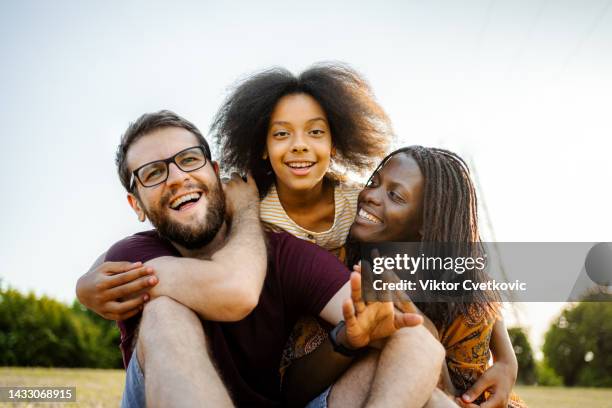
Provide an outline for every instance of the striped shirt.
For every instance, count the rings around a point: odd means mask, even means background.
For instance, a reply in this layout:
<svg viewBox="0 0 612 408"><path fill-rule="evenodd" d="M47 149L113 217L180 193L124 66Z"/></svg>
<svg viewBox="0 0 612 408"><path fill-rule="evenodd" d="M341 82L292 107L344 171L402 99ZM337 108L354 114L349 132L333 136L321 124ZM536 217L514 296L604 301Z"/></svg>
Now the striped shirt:
<svg viewBox="0 0 612 408"><path fill-rule="evenodd" d="M307 240L339 256L341 250L345 243L350 228L356 216L358 195L361 189L357 184L349 183L338 183L334 188L334 202L335 212L333 225L327 231L319 232L310 231L300 226L291 219L285 211L279 199L276 186L272 185L268 193L260 203L260 217L266 228L272 231L285 231L301 239Z"/></svg>

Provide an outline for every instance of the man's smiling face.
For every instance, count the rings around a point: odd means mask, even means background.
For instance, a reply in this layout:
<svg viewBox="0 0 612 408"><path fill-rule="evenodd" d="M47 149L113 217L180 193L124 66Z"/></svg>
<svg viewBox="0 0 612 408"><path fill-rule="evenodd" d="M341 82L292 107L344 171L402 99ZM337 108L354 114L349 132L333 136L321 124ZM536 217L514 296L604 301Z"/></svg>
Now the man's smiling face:
<svg viewBox="0 0 612 408"><path fill-rule="evenodd" d="M225 209L225 202L218 175L218 168L215 164L208 162L204 166L194 171L184 172L174 163L168 164L168 177L166 181L153 187L144 187L139 180L135 180L134 194L128 194L128 201L141 220L146 216L164 237L188 249L196 249L208 244L216 235L224 221ZM162 127L154 130L137 139L130 147L126 155L127 165L130 172L148 163L169 158L186 149L199 145L197 138L188 130L177 127Z"/></svg>

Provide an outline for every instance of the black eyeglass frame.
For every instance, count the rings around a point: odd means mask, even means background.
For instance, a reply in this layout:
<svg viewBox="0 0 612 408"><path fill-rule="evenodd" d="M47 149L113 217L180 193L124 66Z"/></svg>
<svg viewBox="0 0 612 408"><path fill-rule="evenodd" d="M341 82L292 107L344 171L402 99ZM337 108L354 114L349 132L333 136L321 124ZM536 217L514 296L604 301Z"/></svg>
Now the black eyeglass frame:
<svg viewBox="0 0 612 408"><path fill-rule="evenodd" d="M150 188L155 187L165 182L169 175L169 164L174 163L182 172L188 173L203 168L210 160L208 156L208 151L205 146L201 145L197 145L182 150L178 152L172 156L166 159L152 161L144 164L140 166L131 173L131 177L130 182L132 192L136 186L135 184L136 178L144 188ZM147 186L144 184L138 175L138 172L145 167L155 163L161 163L162 161L166 167L166 177L161 181L153 185ZM184 170L179 163L176 162L176 157L187 151L191 150L196 148L199 148L202 152L204 160L204 164L202 166L192 169L188 170Z"/></svg>

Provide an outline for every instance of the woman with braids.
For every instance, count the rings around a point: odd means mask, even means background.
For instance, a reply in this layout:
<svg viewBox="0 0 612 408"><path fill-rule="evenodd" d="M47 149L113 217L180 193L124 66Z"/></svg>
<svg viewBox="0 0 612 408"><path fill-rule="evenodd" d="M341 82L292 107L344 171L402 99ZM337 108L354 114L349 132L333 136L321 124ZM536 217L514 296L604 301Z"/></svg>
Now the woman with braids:
<svg viewBox="0 0 612 408"><path fill-rule="evenodd" d="M347 246L347 265L354 265L360 258L359 243L391 241L465 244L465 248L479 247L480 240L477 219L477 205L476 194L465 162L457 155L447 150L417 146L398 149L383 159L358 197L358 214L350 230ZM443 388L450 394L455 396L455 402L461 406L504 407L520 407L524 405L519 398L511 394L517 371L517 362L503 322L498 319L498 297L496 293L465 291L458 302L416 302L417 309L429 320L427 325L446 349ZM292 382L297 371L307 366L311 370L318 365L320 370L331 370L323 363L330 360L322 348L311 355L294 363L287 373L287 380ZM334 388L339 395L348 395L343 387L350 386L341 381L332 388L329 397L330 405L334 405ZM346 321L347 331L363 329L353 318ZM488 368L489 350L493 351L495 362L492 367ZM484 276L477 272L468 278L477 281L482 280ZM414 311L414 305L403 303L404 307L408 305L407 311Z"/></svg>
<svg viewBox="0 0 612 408"><path fill-rule="evenodd" d="M355 243L392 241L465 244L464 248L478 248L481 240L478 225L476 192L466 164L459 156L447 150L417 146L411 146L394 151L383 160L369 180L358 199L358 215L350 230L349 247L356 248ZM515 356L503 322L498 319L498 297L495 293L480 291L465 291L458 302L423 302L415 304L433 323L447 352L447 367L454 394L463 398L457 398L458 403L465 404L488 398L482 406L490 407L503 405L518 406L522 404L518 398L510 395L516 376L517 365ZM496 362L486 373L489 357L489 341ZM350 261L354 262L360 256L353 249ZM476 273L472 278L476 280L484 278Z"/></svg>

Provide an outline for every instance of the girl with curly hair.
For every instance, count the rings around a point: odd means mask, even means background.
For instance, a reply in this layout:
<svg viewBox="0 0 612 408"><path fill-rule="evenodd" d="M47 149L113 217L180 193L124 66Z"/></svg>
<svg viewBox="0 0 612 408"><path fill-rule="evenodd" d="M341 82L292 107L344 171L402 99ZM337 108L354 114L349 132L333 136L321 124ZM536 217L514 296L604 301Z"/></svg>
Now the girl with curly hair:
<svg viewBox="0 0 612 408"><path fill-rule="evenodd" d="M225 170L252 173L262 198L261 219L273 231L284 230L298 237L312 242L340 256L350 225L354 219L357 195L361 187L347 181L346 172L363 173L371 170L386 153L392 137L391 124L386 114L376 101L365 79L346 64L334 63L320 63L296 76L284 68L272 68L253 75L238 84L225 101L214 118L211 133L216 137L221 153L221 165Z"/></svg>

